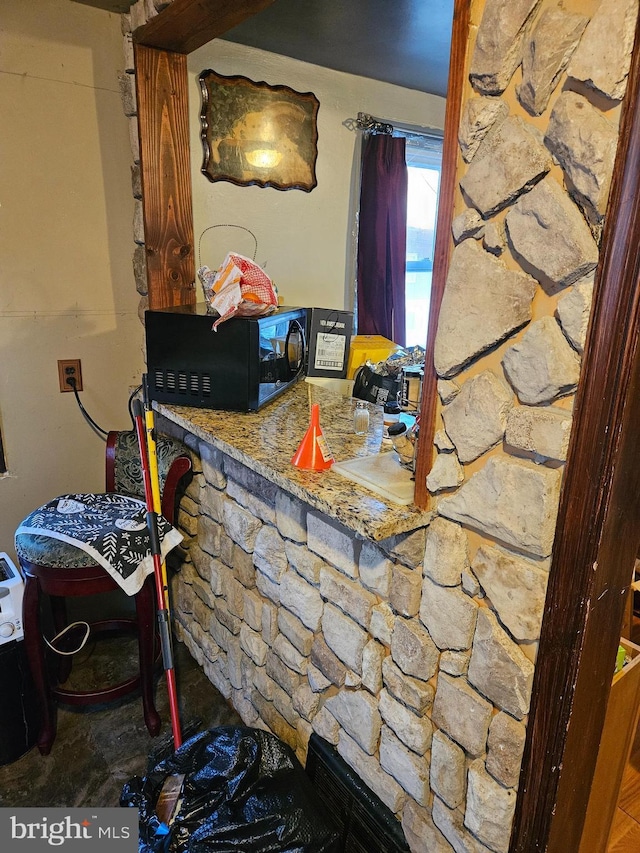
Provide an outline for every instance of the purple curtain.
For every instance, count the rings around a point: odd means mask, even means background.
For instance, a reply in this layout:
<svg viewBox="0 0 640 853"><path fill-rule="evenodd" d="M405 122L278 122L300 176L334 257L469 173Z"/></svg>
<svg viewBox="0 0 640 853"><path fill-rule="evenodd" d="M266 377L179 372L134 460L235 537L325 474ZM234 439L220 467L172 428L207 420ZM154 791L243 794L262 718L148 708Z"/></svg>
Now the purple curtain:
<svg viewBox="0 0 640 853"><path fill-rule="evenodd" d="M357 265L357 320L358 334L379 334L401 345L405 345L405 277L406 255L407 177L405 157L406 138L382 134L372 134L366 139L363 150Z"/></svg>

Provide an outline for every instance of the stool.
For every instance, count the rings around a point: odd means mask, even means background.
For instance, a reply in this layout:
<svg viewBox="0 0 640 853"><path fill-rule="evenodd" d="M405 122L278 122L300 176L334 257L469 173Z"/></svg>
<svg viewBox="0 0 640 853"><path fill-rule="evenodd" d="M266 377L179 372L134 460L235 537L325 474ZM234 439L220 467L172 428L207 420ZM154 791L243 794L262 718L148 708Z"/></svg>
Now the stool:
<svg viewBox="0 0 640 853"><path fill-rule="evenodd" d="M67 625L66 598L93 595L119 589L119 585L104 568L96 564L86 552L68 543L42 535L22 534L16 536L16 550L24 575L23 622L25 647L41 711L41 724L37 742L41 755L49 754L56 735L55 700L75 706L95 705L114 701L140 688L145 724L151 736L159 734L161 721L154 704L154 669L159 646L156 634L156 601L153 575L148 575L135 598L135 618L105 618L91 624L92 634L96 639L114 632L133 631L137 634L139 671L118 683L87 691L70 690L61 686L68 679L71 669L71 657L61 657L55 672L57 683L51 685L46 663L46 652L41 621L42 596L49 596L55 632L61 632ZM139 497L143 497L143 481L136 435L132 432L112 432L107 439L106 466L107 491L116 491ZM173 524L177 488L181 480L191 469L191 461L181 444L170 439L159 438L157 442L158 466L162 498L162 515Z"/></svg>

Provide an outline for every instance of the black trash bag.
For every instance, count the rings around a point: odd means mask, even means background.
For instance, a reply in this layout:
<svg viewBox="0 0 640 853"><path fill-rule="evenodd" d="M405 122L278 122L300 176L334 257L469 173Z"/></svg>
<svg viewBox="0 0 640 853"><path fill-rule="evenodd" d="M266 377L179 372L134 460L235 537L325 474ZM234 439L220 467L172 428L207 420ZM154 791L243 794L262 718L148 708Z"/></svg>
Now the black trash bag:
<svg viewBox="0 0 640 853"><path fill-rule="evenodd" d="M133 777L123 788L119 805L139 808L139 853L281 853L335 853L338 849L339 834L311 782L290 748L271 733L242 726L226 726L199 733L187 741L171 756L157 765L145 778ZM182 803L170 828L161 823L154 809L165 779L169 774L185 774Z"/></svg>

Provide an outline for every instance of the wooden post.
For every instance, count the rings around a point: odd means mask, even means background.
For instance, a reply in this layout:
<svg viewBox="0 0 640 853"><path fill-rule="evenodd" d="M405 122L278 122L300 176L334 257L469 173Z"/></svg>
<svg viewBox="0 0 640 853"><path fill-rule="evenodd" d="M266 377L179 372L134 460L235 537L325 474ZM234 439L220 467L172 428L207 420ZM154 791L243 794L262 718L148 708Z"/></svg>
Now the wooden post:
<svg viewBox="0 0 640 853"><path fill-rule="evenodd" d="M451 252L451 223L453 216L456 186L456 166L458 158L458 130L460 119L466 62L469 38L470 0L455 0L446 108L441 175L439 194L430 308L420 414L420 430L416 463L414 504L423 509L428 508L429 498L426 486L426 478L433 463L433 446L437 409L437 377L434 366L434 347L440 306L443 297Z"/></svg>
<svg viewBox="0 0 640 853"><path fill-rule="evenodd" d="M144 225L149 305L153 309L195 303L195 268L188 112L187 56L135 44L134 48L139 132Z"/></svg>

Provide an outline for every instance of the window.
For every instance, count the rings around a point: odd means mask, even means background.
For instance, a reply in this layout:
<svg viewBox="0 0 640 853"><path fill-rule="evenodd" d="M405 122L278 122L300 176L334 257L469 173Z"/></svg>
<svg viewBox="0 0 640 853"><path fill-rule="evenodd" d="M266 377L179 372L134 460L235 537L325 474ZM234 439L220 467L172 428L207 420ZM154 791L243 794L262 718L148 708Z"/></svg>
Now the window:
<svg viewBox="0 0 640 853"><path fill-rule="evenodd" d="M434 136L411 136L407 134L406 155L408 174L406 269L405 284L406 314L406 343L408 347L418 345L424 347L427 339L438 197L442 154L442 138Z"/></svg>

